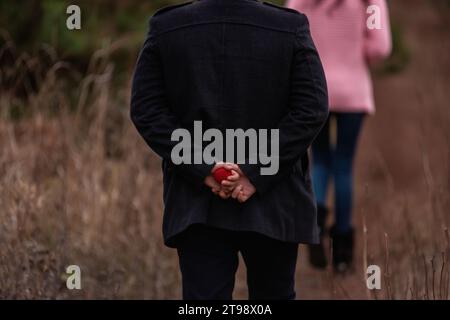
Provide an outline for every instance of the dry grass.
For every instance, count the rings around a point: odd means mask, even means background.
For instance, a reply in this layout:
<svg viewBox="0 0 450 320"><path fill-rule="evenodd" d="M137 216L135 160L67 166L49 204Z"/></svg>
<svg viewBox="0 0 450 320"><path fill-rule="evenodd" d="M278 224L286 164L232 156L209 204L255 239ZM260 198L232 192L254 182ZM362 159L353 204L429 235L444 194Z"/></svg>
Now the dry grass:
<svg viewBox="0 0 450 320"><path fill-rule="evenodd" d="M18 121L12 121L4 114L0 122L0 142L2 149L0 158L0 298L166 298L177 296L178 275L173 254L170 250L162 250L161 232L162 198L159 160L145 147L128 120L127 87L120 92L114 92L111 83L113 68L106 55L96 57L89 74L81 79L79 87L73 89L77 98L71 103L61 92L67 84L56 70L65 64L55 61L45 74L38 89L29 93L25 103L28 107L25 117ZM32 74L33 57L17 56L13 65L2 70L3 82L18 78L17 74L25 71ZM81 267L84 290L69 292L65 287L65 266L75 263ZM2 90L1 111L9 110L15 98L10 90Z"/></svg>

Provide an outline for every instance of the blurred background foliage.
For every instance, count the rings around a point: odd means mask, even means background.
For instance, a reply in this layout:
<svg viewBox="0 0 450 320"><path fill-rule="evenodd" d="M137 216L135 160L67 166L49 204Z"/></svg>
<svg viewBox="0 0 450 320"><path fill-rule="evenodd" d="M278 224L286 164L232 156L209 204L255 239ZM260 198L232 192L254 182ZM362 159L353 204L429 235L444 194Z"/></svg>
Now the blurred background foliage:
<svg viewBox="0 0 450 320"><path fill-rule="evenodd" d="M170 4L170 1L141 1L137 0L113 1L99 0L95 1L83 0L75 1L53 0L22 0L12 1L2 0L0 7L0 25L2 29L7 29L18 46L29 49L38 46L42 43L47 43L66 55L73 56L89 55L94 50L99 48L118 36L128 35L134 37L142 35L146 27L147 17L157 8L166 4ZM67 17L66 9L71 3L80 6L82 14L82 31L69 31L65 26Z"/></svg>
<svg viewBox="0 0 450 320"><path fill-rule="evenodd" d="M129 71L133 64L138 51L147 31L149 17L158 9L166 6L186 2L178 0L98 0L94 1L84 0L69 1L65 0L0 0L0 28L3 42L9 37L19 49L29 52L34 52L44 45L53 48L60 58L71 62L81 70L87 66L94 51L110 46L114 43L122 43L112 58L117 65L118 71ZM403 40L401 29L394 21L393 34L395 51L391 59L387 61L384 70L392 72L401 71L407 64L409 60L408 50ZM71 3L80 6L82 14L82 31L69 31L65 26L67 17L66 9ZM284 5L284 0L276 0L272 3ZM445 0L444 4L450 2Z"/></svg>

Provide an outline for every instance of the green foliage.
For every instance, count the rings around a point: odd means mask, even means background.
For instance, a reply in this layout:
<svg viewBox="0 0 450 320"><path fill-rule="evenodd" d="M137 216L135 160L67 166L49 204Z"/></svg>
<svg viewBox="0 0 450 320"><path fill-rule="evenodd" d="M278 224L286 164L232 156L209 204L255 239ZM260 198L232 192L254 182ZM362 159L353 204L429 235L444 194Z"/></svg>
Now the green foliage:
<svg viewBox="0 0 450 320"><path fill-rule="evenodd" d="M70 31L66 27L66 17L65 13L67 6L64 1L59 1L45 0L41 2L42 10L42 17L40 20L37 39L42 42L50 44L54 47L60 49L65 53L68 52L74 55L79 55L91 50L89 38L89 33L85 32ZM83 27L88 30L90 26L90 18L84 21Z"/></svg>
<svg viewBox="0 0 450 320"><path fill-rule="evenodd" d="M19 0L15 1L0 1L0 28L8 33L16 45L28 51L32 51L43 43L48 44L53 47L61 54L73 58L86 59L96 50L102 48L105 44L110 43L123 37L128 37L132 40L131 45L134 49L138 48L146 31L148 18L161 6L170 4L176 1L149 1L129 0L121 1L117 0L111 1L101 0L97 1L81 0L76 1L60 0ZM76 4L80 6L82 15L82 30L67 30L66 25L66 8L71 4Z"/></svg>

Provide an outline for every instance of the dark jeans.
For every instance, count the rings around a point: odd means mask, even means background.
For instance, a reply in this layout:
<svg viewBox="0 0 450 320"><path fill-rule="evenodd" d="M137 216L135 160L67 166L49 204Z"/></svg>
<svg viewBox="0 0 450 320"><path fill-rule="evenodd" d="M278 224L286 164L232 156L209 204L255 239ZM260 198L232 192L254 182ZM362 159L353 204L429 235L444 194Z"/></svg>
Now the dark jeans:
<svg viewBox="0 0 450 320"><path fill-rule="evenodd" d="M183 299L188 300L231 300L235 281L235 276L238 266L238 252L240 251L247 268L247 282L249 293L249 299L272 299L295 299L295 273L298 248L298 244L283 242L269 238L261 234L250 232L232 231L210 227L203 225L197 224L191 226L179 236L177 241L179 260L182 277Z"/></svg>
<svg viewBox="0 0 450 320"><path fill-rule="evenodd" d="M353 190L353 176L352 176L354 156L360 131L364 117L364 113L330 113L328 120L312 145L313 155L313 185L318 205L325 206L326 202L328 185L331 177L334 181L335 193L335 222L337 231L343 233L349 231L351 227L352 196ZM330 142L330 117L335 117L337 125L337 138L336 145L332 146Z"/></svg>

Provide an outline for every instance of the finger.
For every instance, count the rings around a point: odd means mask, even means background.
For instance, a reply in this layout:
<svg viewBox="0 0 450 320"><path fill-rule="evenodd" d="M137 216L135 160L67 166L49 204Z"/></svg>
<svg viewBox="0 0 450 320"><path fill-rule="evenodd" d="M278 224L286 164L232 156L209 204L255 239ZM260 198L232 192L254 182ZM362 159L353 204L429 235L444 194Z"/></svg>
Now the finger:
<svg viewBox="0 0 450 320"><path fill-rule="evenodd" d="M238 185L238 181L234 181L224 180L221 182L221 186L223 187L234 188Z"/></svg>
<svg viewBox="0 0 450 320"><path fill-rule="evenodd" d="M234 199L236 199L242 191L243 187L240 185L236 187L233 191L231 197Z"/></svg>
<svg viewBox="0 0 450 320"><path fill-rule="evenodd" d="M231 193L235 190L236 186L237 185L232 185L234 186L222 186L222 190L231 195Z"/></svg>
<svg viewBox="0 0 450 320"><path fill-rule="evenodd" d="M212 182L211 180L209 187L212 189L220 190L221 188L221 186L217 181L213 180Z"/></svg>
<svg viewBox="0 0 450 320"><path fill-rule="evenodd" d="M210 188L220 189L220 184L216 181L212 175L210 175L206 177L204 183Z"/></svg>
<svg viewBox="0 0 450 320"><path fill-rule="evenodd" d="M232 171L233 170L235 170L240 176L244 176L244 174L239 166L240 165L234 164L233 165Z"/></svg>
<svg viewBox="0 0 450 320"><path fill-rule="evenodd" d="M226 193L231 196L231 195L235 188L228 188L222 187L222 190Z"/></svg>
<svg viewBox="0 0 450 320"><path fill-rule="evenodd" d="M222 189L223 191L231 196L232 192L234 191L235 187L222 187Z"/></svg>
<svg viewBox="0 0 450 320"><path fill-rule="evenodd" d="M240 203L244 203L248 198L247 197L243 191L241 191L238 196L238 200Z"/></svg>
<svg viewBox="0 0 450 320"><path fill-rule="evenodd" d="M231 170L232 175L231 173L231 175L227 177L227 180L232 181L237 181L240 177L239 173L237 171L233 170Z"/></svg>
<svg viewBox="0 0 450 320"><path fill-rule="evenodd" d="M233 163L225 163L224 166L227 170L236 170L236 172L239 168L238 165L237 165Z"/></svg>
<svg viewBox="0 0 450 320"><path fill-rule="evenodd" d="M222 185L222 190L231 194L233 190L237 187L238 184L237 183L230 186L228 186Z"/></svg>
<svg viewBox="0 0 450 320"><path fill-rule="evenodd" d="M212 188L212 192L215 194L219 193L220 189L214 188Z"/></svg>
<svg viewBox="0 0 450 320"><path fill-rule="evenodd" d="M228 199L230 196L230 194L225 192L222 190L219 192L219 196L223 199Z"/></svg>

